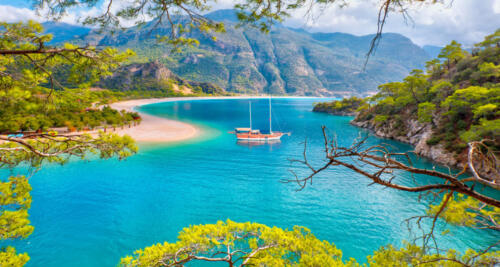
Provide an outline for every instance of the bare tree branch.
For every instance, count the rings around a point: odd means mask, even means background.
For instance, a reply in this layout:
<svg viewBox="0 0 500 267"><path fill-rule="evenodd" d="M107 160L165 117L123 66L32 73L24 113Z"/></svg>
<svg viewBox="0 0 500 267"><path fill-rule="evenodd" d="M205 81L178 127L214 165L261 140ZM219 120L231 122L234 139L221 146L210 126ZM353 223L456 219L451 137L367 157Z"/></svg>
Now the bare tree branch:
<svg viewBox="0 0 500 267"><path fill-rule="evenodd" d="M417 168L394 159L394 156L403 156L408 159L410 157L405 153L390 153L388 149L381 145L372 146L365 148L366 138L359 141L355 141L350 147L338 147L335 142L328 139L326 132L326 127L322 126L322 130L325 141L325 157L327 161L323 166L317 169L313 169L305 156L303 160L290 160L294 162L304 163L311 170L311 174L304 178L298 178L291 180L284 180L284 182L297 182L303 189L308 181L312 180L314 176L331 166L343 166L363 175L368 178L374 183L399 190L410 192L425 192L433 190L447 190L463 194L476 199L486 204L500 208L500 200L488 196L474 190L473 186L470 187L458 177L462 172L456 175L421 168ZM442 179L444 183L432 183L423 185L407 186L393 182L394 177L388 178L383 176L387 174L391 174L394 170L398 170L405 171L411 174L423 174ZM376 169L376 171L372 172L366 169L347 162L349 158L354 158L355 161L365 163Z"/></svg>

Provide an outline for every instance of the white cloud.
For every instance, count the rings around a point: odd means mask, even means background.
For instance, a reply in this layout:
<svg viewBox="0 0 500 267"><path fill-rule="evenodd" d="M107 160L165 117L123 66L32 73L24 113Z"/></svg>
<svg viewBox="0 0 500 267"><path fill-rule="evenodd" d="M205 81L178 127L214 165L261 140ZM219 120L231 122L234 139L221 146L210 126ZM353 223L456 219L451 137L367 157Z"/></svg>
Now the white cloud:
<svg viewBox="0 0 500 267"><path fill-rule="evenodd" d="M7 5L0 5L0 21L11 22L34 20L41 22L46 21L47 10L39 10L40 16L33 10L26 8L18 7ZM104 1L96 6L89 8L80 7L74 8L70 8L64 16L58 21L72 24L81 24L84 18L90 16L96 16L102 14L107 8L107 3ZM119 10L127 4L130 4L130 0L114 0L111 8L111 12L115 12ZM122 25L126 27L133 26L135 21L123 21Z"/></svg>
<svg viewBox="0 0 500 267"><path fill-rule="evenodd" d="M87 7L74 7L67 10L66 15L61 18L60 21L71 24L82 24L83 20L87 17L91 17L101 15L107 9L108 5L108 1L102 1L95 6L89 8ZM111 13L115 13L125 6L125 5L130 4L130 0L114 0L110 9ZM123 27L129 27L134 25L134 21L121 21ZM43 18L47 14L43 9L40 13L41 13Z"/></svg>
<svg viewBox="0 0 500 267"><path fill-rule="evenodd" d="M500 14L500 0L495 0L493 4L493 10L495 13L496 14Z"/></svg>
<svg viewBox="0 0 500 267"><path fill-rule="evenodd" d="M405 20L401 13L391 13L384 28L384 32L397 32L409 37L416 43L420 45L430 44L435 45L445 45L454 39L468 46L480 41L485 35L490 34L500 27L500 0L447 0L442 4L423 4L417 5L408 10L411 20ZM326 8L313 22L303 16L304 10L294 13L292 18L285 23L295 27L304 27L311 31L334 32L345 32L360 35L370 34L375 32L377 28L377 18L379 1L351 0L350 4L343 8L333 6ZM314 13L319 13L317 8Z"/></svg>
<svg viewBox="0 0 500 267"><path fill-rule="evenodd" d="M215 9L229 9L233 8L235 4L239 3L241 1L235 0L216 0L215 3L211 4L212 8Z"/></svg>
<svg viewBox="0 0 500 267"><path fill-rule="evenodd" d="M500 27L500 0L445 0L444 4L427 5L423 4L412 7L409 11L412 21L405 21L402 15L398 13L391 13L384 28L384 32L394 32L402 34L410 38L419 45L429 44L442 46L453 40L457 40L467 46L471 45L482 40L484 36L490 34ZM342 8L332 5L325 7L316 5L312 16L304 16L306 8L293 13L291 18L285 21L286 26L301 27L311 31L324 32L344 32L359 35L371 34L377 31L377 17L380 0L348 0L348 6ZM37 16L33 10L5 5L0 5L0 21L14 22L15 21L33 19L41 21L43 19ZM90 9L76 8L69 10L68 15L62 18L63 22L74 24L78 24L78 19L90 15L101 14L106 7L105 1ZM227 8L231 8L236 2L232 0L218 0L213 6L213 10ZM130 3L131 0L114 0L112 8L114 12L125 4ZM126 21L123 25L128 26L134 25L134 21Z"/></svg>
<svg viewBox="0 0 500 267"><path fill-rule="evenodd" d="M14 22L32 20L41 20L36 15L34 11L27 8L19 8L7 5L0 5L0 21L9 22Z"/></svg>

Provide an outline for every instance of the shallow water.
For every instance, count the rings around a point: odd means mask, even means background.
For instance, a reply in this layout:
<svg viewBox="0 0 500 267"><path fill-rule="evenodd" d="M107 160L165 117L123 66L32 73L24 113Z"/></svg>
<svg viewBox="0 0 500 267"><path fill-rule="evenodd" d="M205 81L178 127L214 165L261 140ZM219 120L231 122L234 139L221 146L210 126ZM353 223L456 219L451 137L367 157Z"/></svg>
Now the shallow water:
<svg viewBox="0 0 500 267"><path fill-rule="evenodd" d="M373 250L390 243L399 244L409 237L404 219L424 212L426 204L417 202L417 195L368 185L369 181L360 175L341 167L332 168L315 178L313 185L300 192L296 192L297 185L280 183L280 179L292 178L289 169L304 175L306 171L303 166L290 164L288 158L302 158L303 140L308 139L308 159L317 166L323 161L321 124L336 134L340 145L349 145L360 133L367 134L364 130L349 125L349 118L311 112L313 102L321 99L273 99L273 129L292 132L291 136L284 136L281 143L262 145L237 144L234 135L226 133L236 127L248 126L248 100L199 100L162 103L145 106L140 109L148 113L193 123L203 129L203 134L195 139L170 145L142 145L139 153L123 161L114 160L74 161L64 166L52 165L46 166L32 177L33 204L30 212L35 231L28 239L14 243L19 250L28 252L31 258L28 266L115 266L120 258L140 248L163 241L175 241L178 231L191 224L213 223L218 220L251 221L287 228L297 225L307 226L319 238L332 242L343 251L344 259L353 257L363 262ZM485 247L500 237L496 233L456 227L446 236L440 238L440 244L461 249ZM252 99L254 128L268 129L267 99ZM411 146L370 136L369 143L389 143L397 151L409 151ZM429 162L423 160L416 163L422 167L433 167ZM403 183L409 183L410 177L402 174L399 179Z"/></svg>

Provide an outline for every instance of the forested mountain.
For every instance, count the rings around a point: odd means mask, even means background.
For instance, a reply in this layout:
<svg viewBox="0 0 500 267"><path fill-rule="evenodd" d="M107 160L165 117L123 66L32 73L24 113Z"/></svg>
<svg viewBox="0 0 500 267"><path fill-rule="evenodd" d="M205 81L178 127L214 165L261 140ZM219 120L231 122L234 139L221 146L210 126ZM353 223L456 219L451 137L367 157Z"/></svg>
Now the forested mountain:
<svg viewBox="0 0 500 267"><path fill-rule="evenodd" d="M224 95L225 91L212 83L191 81L184 80L176 75L162 64L157 61L143 63L135 63L121 67L113 72L111 76L102 79L97 85L106 88L117 91L127 92L127 96L136 94L139 98L147 96L152 97L179 96L198 95Z"/></svg>
<svg viewBox="0 0 500 267"><path fill-rule="evenodd" d="M415 145L415 152L445 164L464 166L468 159L468 143L484 140L491 147L491 151L500 151L500 28L494 34L487 36L483 42L477 44L470 54L458 43L453 41L441 50L436 59L427 62L426 71L415 70L400 82L393 82L380 85L378 94L364 100L356 98L317 104L314 110L336 114L352 113L357 110L357 114L352 124L371 129L379 136L392 138Z"/></svg>
<svg viewBox="0 0 500 267"><path fill-rule="evenodd" d="M48 44L53 44L58 43L77 38L83 37L90 33L91 29L86 27L74 25L69 24L60 22L46 22L42 24L44 29L44 34L52 34L53 38Z"/></svg>
<svg viewBox="0 0 500 267"><path fill-rule="evenodd" d="M92 32L76 41L77 42L111 46L122 48L131 48L138 54L132 61L140 63L158 60L183 79L214 83L227 91L241 93L263 93L305 95L330 95L365 94L376 91L379 84L402 79L413 69L420 68L429 57L427 53L404 36L397 34L385 33L376 51L364 70L365 56L374 35L358 36L341 33L312 33L302 30L289 28L277 25L265 36L256 29L246 27L236 28L236 18L233 10L219 10L206 15L211 19L224 22L226 26L226 33L216 35L216 40L193 31L189 35L201 41L199 47L185 49L180 53L172 53L169 45L157 42L156 35L167 35L170 31L169 24L157 25L155 20L141 27L132 27L111 35L105 35ZM176 20L186 19L178 16Z"/></svg>

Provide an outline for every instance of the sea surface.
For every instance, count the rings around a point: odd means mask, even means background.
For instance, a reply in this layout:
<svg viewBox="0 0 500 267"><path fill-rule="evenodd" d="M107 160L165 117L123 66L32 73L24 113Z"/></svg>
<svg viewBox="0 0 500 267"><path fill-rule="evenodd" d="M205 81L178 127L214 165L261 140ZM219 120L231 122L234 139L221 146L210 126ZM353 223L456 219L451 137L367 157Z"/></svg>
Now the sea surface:
<svg viewBox="0 0 500 267"><path fill-rule="evenodd" d="M142 145L139 153L123 161L114 159L85 161L75 160L65 165L46 165L31 178L33 201L29 216L36 230L28 239L14 242L18 250L28 252L31 258L27 266L116 266L120 258L146 246L166 241L175 242L177 234L184 227L195 224L206 224L228 219L240 222L250 221L287 228L299 225L309 227L318 238L333 243L342 250L344 259L354 258L363 263L371 252L386 244L400 245L411 237L404 220L412 216L425 214L425 202L418 202L418 194L397 191L370 184L368 179L345 168L333 167L315 177L312 184L299 192L297 184L279 182L293 177L290 171L295 171L301 178L309 173L303 165L290 163L290 159L301 159L306 138L308 161L316 167L324 163L322 125L328 126L329 133L336 136L339 145L348 146L358 137L368 135L368 144L387 144L395 151L411 151L411 146L374 137L368 131L349 125L351 118L311 112L314 103L325 99L273 98L273 130L291 132L291 136L283 136L281 143L261 144L237 143L234 135L227 133L236 127L248 127L248 101L252 102L253 126L266 132L269 126L267 99L207 100L195 100L160 103L140 107L141 111L154 115L193 123L203 131L198 138L179 143L164 145ZM499 233L452 226L450 233L437 239L442 247L451 246L460 250L484 248L500 238ZM412 178L407 174L399 173L397 182L409 184ZM432 162L420 160L415 163L420 167L433 168ZM425 176L416 176L421 180L433 179Z"/></svg>

